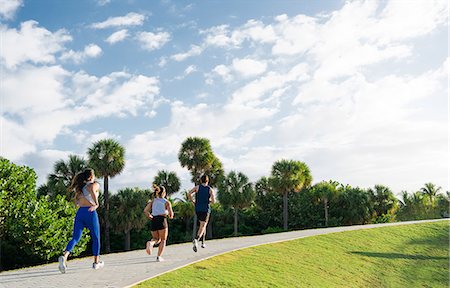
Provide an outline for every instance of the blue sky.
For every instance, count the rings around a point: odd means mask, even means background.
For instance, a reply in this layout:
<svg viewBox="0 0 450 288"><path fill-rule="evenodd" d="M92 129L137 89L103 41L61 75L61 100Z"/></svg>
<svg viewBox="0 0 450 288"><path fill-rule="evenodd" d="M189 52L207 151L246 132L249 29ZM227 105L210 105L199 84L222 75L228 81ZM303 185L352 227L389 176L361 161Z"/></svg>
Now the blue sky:
<svg viewBox="0 0 450 288"><path fill-rule="evenodd" d="M226 172L233 170L244 172L253 181L269 174L273 162L282 159L301 160L309 165L315 182L332 179L343 183L367 188L379 183L391 187L395 193L418 190L425 182L433 182L448 191L448 1L423 1L122 1L114 0L52 1L0 0L1 130L0 156L36 169L39 184L44 182L55 161L74 153L84 157L88 146L99 139L114 138L126 148L126 169L111 181L113 191L125 187L147 187L159 169L175 171L183 181L182 189L191 188L188 171L179 165L177 155L182 142L190 135L209 138L214 151L222 161Z"/></svg>

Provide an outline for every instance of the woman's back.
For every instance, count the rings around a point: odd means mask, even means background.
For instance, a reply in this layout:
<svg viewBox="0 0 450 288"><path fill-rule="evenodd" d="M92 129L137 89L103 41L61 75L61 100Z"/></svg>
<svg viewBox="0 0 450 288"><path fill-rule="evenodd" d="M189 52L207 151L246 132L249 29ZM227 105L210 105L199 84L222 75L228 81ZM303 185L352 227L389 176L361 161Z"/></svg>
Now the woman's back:
<svg viewBox="0 0 450 288"><path fill-rule="evenodd" d="M167 200L164 198L154 198L152 204L152 215L155 216L162 215L166 215L167 213L166 204L168 200Z"/></svg>

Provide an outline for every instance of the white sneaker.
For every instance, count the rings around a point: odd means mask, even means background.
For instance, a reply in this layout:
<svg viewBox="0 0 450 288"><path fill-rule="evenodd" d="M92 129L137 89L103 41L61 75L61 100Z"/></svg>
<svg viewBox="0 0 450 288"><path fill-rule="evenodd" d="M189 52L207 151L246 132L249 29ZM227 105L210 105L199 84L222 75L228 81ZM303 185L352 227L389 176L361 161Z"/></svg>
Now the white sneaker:
<svg viewBox="0 0 450 288"><path fill-rule="evenodd" d="M165 261L164 258L160 257L162 256L157 256L156 261L157 262L161 262Z"/></svg>
<svg viewBox="0 0 450 288"><path fill-rule="evenodd" d="M206 248L206 244L203 242L202 241L201 248Z"/></svg>
<svg viewBox="0 0 450 288"><path fill-rule="evenodd" d="M93 263L93 267L92 268L96 270L104 267L104 262L102 261L97 262L99 263Z"/></svg>
<svg viewBox="0 0 450 288"><path fill-rule="evenodd" d="M196 240L195 238L193 241L193 251L196 252L197 252L198 242L197 238Z"/></svg>
<svg viewBox="0 0 450 288"><path fill-rule="evenodd" d="M66 262L64 256L59 256L58 260L59 264L59 266L58 267L60 272L64 274L66 271L67 267Z"/></svg>

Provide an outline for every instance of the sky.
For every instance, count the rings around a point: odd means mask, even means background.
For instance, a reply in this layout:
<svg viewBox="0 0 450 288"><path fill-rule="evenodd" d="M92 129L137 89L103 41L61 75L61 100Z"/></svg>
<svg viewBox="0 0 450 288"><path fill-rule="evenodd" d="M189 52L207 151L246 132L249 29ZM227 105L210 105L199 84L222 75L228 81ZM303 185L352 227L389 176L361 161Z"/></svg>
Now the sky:
<svg viewBox="0 0 450 288"><path fill-rule="evenodd" d="M149 188L156 173L161 170L175 171L182 181L182 190L192 188L189 172L178 163L177 154L186 137L204 137L209 139L214 153L222 161L225 172L241 171L253 181L269 175L274 161L289 159L305 162L310 168L314 183L330 179L365 189L380 183L389 187L397 194L404 190L414 193L429 181L449 191L449 101L449 9L447 0L344 1L244 0L211 1L135 0L0 0L0 155L16 163L34 168L40 185L53 170L54 163L73 154L87 158L86 151L96 140L115 138L126 150L125 170L109 182L113 192L125 187Z"/></svg>

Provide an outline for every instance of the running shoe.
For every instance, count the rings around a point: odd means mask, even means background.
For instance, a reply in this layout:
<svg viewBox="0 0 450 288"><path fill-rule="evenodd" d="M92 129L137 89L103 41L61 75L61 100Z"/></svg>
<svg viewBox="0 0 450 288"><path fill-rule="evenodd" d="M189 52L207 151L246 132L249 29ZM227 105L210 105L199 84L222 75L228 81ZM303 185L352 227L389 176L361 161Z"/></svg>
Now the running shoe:
<svg viewBox="0 0 450 288"><path fill-rule="evenodd" d="M96 270L104 267L104 262L102 261L97 262L99 263L93 263L93 267L92 268Z"/></svg>
<svg viewBox="0 0 450 288"><path fill-rule="evenodd" d="M58 267L60 272L64 274L65 273L67 268L66 261L64 257L65 256L59 256L58 261L59 262L59 266Z"/></svg>
<svg viewBox="0 0 450 288"><path fill-rule="evenodd" d="M206 243L202 242L201 247L202 248L206 248Z"/></svg>
<svg viewBox="0 0 450 288"><path fill-rule="evenodd" d="M160 257L162 256L157 256L156 261L157 262L161 262L165 261L164 258Z"/></svg>
<svg viewBox="0 0 450 288"><path fill-rule="evenodd" d="M193 251L196 252L197 252L198 242L197 238L196 240L195 238L193 241Z"/></svg>

